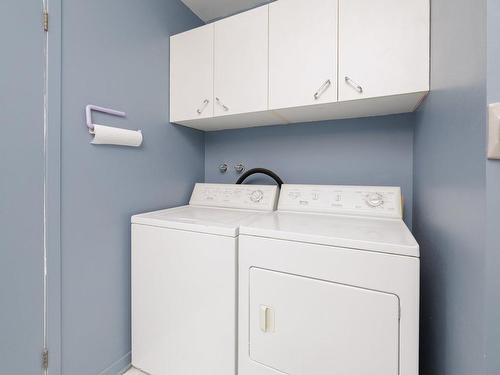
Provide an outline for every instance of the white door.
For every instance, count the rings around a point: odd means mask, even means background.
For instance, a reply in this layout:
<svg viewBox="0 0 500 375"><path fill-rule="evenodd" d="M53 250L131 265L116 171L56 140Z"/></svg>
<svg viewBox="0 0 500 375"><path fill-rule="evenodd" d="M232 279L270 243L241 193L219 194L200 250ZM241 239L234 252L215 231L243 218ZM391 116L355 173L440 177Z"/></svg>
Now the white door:
<svg viewBox="0 0 500 375"><path fill-rule="evenodd" d="M171 37L170 42L170 121L175 122L213 117L213 31L214 27L212 23Z"/></svg>
<svg viewBox="0 0 500 375"><path fill-rule="evenodd" d="M338 11L337 0L281 0L270 4L269 25L269 91L270 109L275 109L333 102L337 101L337 29Z"/></svg>
<svg viewBox="0 0 500 375"><path fill-rule="evenodd" d="M132 229L132 364L145 372L156 375L205 375L209 374L234 375L236 370L236 238L133 224Z"/></svg>
<svg viewBox="0 0 500 375"><path fill-rule="evenodd" d="M215 116L221 116L242 113L264 111L268 109L268 5L216 22L215 26L215 75L214 98L215 102L214 111Z"/></svg>
<svg viewBox="0 0 500 375"><path fill-rule="evenodd" d="M250 358L269 369L268 374L284 373L290 375L330 375L334 374L357 375L397 375L399 370L399 300L395 295L309 278L255 268L251 268L250 273L249 317Z"/></svg>
<svg viewBox="0 0 500 375"><path fill-rule="evenodd" d="M342 101L424 91L429 90L429 0L339 0L339 101Z"/></svg>

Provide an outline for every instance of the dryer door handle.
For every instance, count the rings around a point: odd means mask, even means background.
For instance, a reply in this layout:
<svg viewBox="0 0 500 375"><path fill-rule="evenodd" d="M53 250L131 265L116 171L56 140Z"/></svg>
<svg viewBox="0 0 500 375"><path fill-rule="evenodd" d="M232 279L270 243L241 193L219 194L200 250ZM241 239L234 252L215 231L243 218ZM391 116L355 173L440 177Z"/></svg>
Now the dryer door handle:
<svg viewBox="0 0 500 375"><path fill-rule="evenodd" d="M260 328L262 332L266 333L270 332L274 332L274 312L272 308L268 306L262 305L260 307L259 319L260 321Z"/></svg>

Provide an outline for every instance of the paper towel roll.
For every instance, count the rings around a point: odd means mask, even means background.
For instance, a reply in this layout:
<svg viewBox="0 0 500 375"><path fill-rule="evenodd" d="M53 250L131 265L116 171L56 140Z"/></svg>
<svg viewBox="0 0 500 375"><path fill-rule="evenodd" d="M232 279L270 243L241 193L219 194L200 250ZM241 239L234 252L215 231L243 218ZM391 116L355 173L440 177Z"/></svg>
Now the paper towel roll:
<svg viewBox="0 0 500 375"><path fill-rule="evenodd" d="M132 146L137 147L142 144L143 138L141 131L135 131L112 127L94 124L94 130L90 130L90 133L94 135L94 140L90 143L95 144L104 144L115 145Z"/></svg>

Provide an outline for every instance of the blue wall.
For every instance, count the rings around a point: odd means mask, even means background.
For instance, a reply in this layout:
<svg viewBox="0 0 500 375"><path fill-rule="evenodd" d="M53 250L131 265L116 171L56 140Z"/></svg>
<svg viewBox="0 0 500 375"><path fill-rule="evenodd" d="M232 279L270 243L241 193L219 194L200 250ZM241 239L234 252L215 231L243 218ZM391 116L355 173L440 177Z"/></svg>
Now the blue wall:
<svg viewBox="0 0 500 375"><path fill-rule="evenodd" d="M424 105L418 112L415 130L414 164L414 232L421 246L421 373L427 375L441 375L446 374L461 375L482 374L484 367L484 346L483 342L485 227L485 172L486 36L485 31L486 17L485 0L445 0L432 2L432 34L431 93Z"/></svg>
<svg viewBox="0 0 500 375"><path fill-rule="evenodd" d="M486 286L486 317L485 321L487 366L486 370L487 375L497 375L500 368L500 325L497 320L500 315L500 248L498 232L500 227L500 160L495 160L487 161L487 219L488 227L486 265L487 269ZM488 73L487 77L488 93L488 103L500 102L500 23L498 19L500 12L500 0L488 0Z"/></svg>
<svg viewBox="0 0 500 375"><path fill-rule="evenodd" d="M231 166L242 162L247 168L264 167L274 170L287 183L335 184L356 185L380 185L401 186L405 197L406 221L410 226L412 219L412 176L413 162L412 158L414 114L372 118L277 126L213 132L206 133L205 154L205 177L207 182L235 182L238 177ZM218 169L218 165L226 161L230 166L228 174L221 174Z"/></svg>
<svg viewBox="0 0 500 375"><path fill-rule="evenodd" d="M2 0L0 4L0 13L4 15L0 24L0 44L2 48L0 60L0 123L2 127L2 138L0 146L0 357L2 374L41 374L40 357L43 346L43 229L44 137L43 108L43 36L40 26L41 3L32 1Z"/></svg>
<svg viewBox="0 0 500 375"><path fill-rule="evenodd" d="M62 199L61 203L62 277L62 369L63 375L78 375L115 374L130 361L130 215L137 213L186 203L194 182L204 179L204 135L200 132L168 124L169 82L169 35L200 25L200 21L177 0L150 0L146 2L133 0L65 0L63 4L62 47L63 72L62 79ZM133 129L142 128L145 139L143 147L135 148L89 145L90 137L84 123L84 106L90 103L126 111L128 116L125 120L96 115L96 122Z"/></svg>

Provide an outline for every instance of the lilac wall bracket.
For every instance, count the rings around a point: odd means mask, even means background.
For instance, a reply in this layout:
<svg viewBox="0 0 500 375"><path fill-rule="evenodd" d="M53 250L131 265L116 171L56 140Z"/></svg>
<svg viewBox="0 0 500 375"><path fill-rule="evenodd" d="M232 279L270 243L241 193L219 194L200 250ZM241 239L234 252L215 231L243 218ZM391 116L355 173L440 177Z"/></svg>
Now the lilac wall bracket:
<svg viewBox="0 0 500 375"><path fill-rule="evenodd" d="M121 117L125 117L126 113L124 112L111 109L98 106L94 105L87 105L86 108L86 120L87 128L88 126L90 132L94 131L94 125L92 121L92 111L95 111Z"/></svg>

